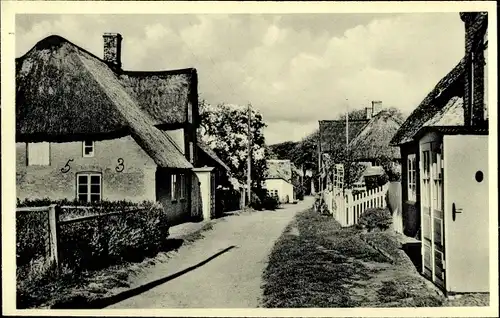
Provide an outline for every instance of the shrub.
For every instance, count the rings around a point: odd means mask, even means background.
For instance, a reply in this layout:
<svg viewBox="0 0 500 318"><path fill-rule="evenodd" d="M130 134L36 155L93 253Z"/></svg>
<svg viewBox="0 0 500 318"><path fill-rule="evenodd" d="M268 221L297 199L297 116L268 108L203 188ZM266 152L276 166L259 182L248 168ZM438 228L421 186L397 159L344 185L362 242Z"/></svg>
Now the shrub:
<svg viewBox="0 0 500 318"><path fill-rule="evenodd" d="M123 201L104 201L96 203L77 203L80 206L90 206L94 209L84 210L83 215L70 214L76 211L81 214L81 210L76 210L69 208L61 211L61 220L69 219L80 216L102 214L98 217L70 223L62 223L58 234L60 258L61 264L75 270L92 269L123 261L133 261L149 255L153 255L164 245L169 233L169 226L166 212L161 205L150 202L144 202L140 204ZM34 260L46 259L48 251L48 222L47 213L33 212L18 212L16 216L16 241L17 263L18 267L30 267ZM63 200L54 202L47 199L40 200L26 200L22 202L18 201L18 206L47 206L54 203L71 206L77 202ZM17 273L24 275L25 269ZM119 212L116 214L108 214L111 212Z"/></svg>
<svg viewBox="0 0 500 318"><path fill-rule="evenodd" d="M266 195L263 201L262 208L266 210L275 210L279 207L280 203L278 198L273 196L267 195Z"/></svg>
<svg viewBox="0 0 500 318"><path fill-rule="evenodd" d="M75 223L63 224L60 231L60 247L62 255L62 262L76 269L92 269L123 261L140 261L146 256L150 256L157 253L168 237L169 227L166 214L161 206L145 204L140 207L145 209L132 212L108 215ZM123 203L117 203L118 207Z"/></svg>
<svg viewBox="0 0 500 318"><path fill-rule="evenodd" d="M380 208L372 208L365 211L361 216L358 223L362 228L366 228L369 232L375 230L373 229L378 229L383 231L389 229L392 223L392 218L391 214L388 209Z"/></svg>

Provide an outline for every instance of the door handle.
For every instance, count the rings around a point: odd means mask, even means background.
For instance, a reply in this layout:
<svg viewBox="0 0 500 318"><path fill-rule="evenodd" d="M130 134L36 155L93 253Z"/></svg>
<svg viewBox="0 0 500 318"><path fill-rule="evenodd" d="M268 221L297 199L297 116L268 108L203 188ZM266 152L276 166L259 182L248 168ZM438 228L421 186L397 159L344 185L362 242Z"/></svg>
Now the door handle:
<svg viewBox="0 0 500 318"><path fill-rule="evenodd" d="M462 213L463 211L463 209L456 208L456 206L454 202L452 205L452 218L454 222L456 219L456 214Z"/></svg>

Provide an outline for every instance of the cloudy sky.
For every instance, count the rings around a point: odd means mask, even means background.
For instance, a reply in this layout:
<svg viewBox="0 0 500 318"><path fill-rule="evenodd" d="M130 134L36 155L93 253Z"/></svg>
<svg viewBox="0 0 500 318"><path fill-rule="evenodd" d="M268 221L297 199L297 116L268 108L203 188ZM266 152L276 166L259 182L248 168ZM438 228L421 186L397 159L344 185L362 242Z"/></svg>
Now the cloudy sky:
<svg viewBox="0 0 500 318"><path fill-rule="evenodd" d="M328 14L241 15L16 15L16 57L21 56L40 40L52 34L58 34L102 58L102 36L103 32L119 32L123 35L122 58L123 68L129 70L162 70L195 67L199 72L199 96L214 104L222 102L246 104L250 102L261 111L268 126L265 133L268 144L289 140L298 140L317 128L320 119L333 119L348 107L352 109L369 106L371 100L382 100L385 106L397 107L407 114L412 111L431 89L462 57L464 50L464 26L457 13L381 14Z"/></svg>

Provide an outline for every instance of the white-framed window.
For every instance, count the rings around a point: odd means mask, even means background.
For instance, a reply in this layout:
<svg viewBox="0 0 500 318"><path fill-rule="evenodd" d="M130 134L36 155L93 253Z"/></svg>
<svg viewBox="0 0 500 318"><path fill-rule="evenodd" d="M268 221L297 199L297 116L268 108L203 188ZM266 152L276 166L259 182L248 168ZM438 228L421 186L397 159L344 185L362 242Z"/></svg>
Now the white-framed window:
<svg viewBox="0 0 500 318"><path fill-rule="evenodd" d="M50 142L38 142L36 143L27 143L27 166L46 166L50 165Z"/></svg>
<svg viewBox="0 0 500 318"><path fill-rule="evenodd" d="M172 174L171 177L171 200L173 201L177 199L177 176L176 174Z"/></svg>
<svg viewBox="0 0 500 318"><path fill-rule="evenodd" d="M186 186L186 182L185 175L180 173L178 181L179 183L179 199L181 199L181 200L185 198Z"/></svg>
<svg viewBox="0 0 500 318"><path fill-rule="evenodd" d="M83 157L94 157L94 141L88 140L86 140L82 142L82 147Z"/></svg>
<svg viewBox="0 0 500 318"><path fill-rule="evenodd" d="M416 187L417 183L416 176L416 155L411 153L408 157L408 200L412 201L416 201Z"/></svg>
<svg viewBox="0 0 500 318"><path fill-rule="evenodd" d="M102 178L101 174L97 173L77 173L77 200L85 202L96 202L101 200L102 192Z"/></svg>
<svg viewBox="0 0 500 318"><path fill-rule="evenodd" d="M194 161L194 147L193 142L189 142L189 150L190 162L193 163Z"/></svg>

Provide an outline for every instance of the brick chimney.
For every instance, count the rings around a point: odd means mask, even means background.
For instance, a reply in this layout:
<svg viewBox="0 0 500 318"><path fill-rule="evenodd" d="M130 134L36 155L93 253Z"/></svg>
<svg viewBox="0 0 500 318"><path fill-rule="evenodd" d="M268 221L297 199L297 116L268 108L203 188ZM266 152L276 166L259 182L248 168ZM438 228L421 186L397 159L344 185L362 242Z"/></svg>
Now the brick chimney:
<svg viewBox="0 0 500 318"><path fill-rule="evenodd" d="M366 119L369 120L372 118L372 112L374 110L370 107L366 107L365 109Z"/></svg>
<svg viewBox="0 0 500 318"><path fill-rule="evenodd" d="M372 101L372 117L376 116L382 109L382 101Z"/></svg>
<svg viewBox="0 0 500 318"><path fill-rule="evenodd" d="M122 36L118 33L106 33L103 35L104 43L104 51L103 58L107 63L112 65L118 68L121 68L121 46Z"/></svg>
<svg viewBox="0 0 500 318"><path fill-rule="evenodd" d="M485 51L487 47L487 31L488 17L486 12L461 12L460 16L465 26L465 53L466 59L464 101L464 125L469 126L479 126L485 124L486 118L487 99L485 99L487 81L485 77L487 76L487 68L485 55Z"/></svg>

